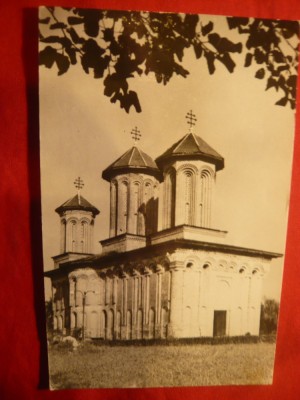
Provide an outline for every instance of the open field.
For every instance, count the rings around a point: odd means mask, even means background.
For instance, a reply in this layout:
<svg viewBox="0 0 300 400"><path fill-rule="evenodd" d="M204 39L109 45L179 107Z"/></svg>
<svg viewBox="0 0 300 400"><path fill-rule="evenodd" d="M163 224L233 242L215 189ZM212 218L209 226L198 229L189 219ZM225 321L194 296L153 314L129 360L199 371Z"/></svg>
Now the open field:
<svg viewBox="0 0 300 400"><path fill-rule="evenodd" d="M193 386L220 385L272 384L272 379L275 348L275 344L267 343L211 345L149 346L97 346L87 343L73 352L66 349L50 348L49 353L50 380L52 389L76 388L123 387Z"/></svg>

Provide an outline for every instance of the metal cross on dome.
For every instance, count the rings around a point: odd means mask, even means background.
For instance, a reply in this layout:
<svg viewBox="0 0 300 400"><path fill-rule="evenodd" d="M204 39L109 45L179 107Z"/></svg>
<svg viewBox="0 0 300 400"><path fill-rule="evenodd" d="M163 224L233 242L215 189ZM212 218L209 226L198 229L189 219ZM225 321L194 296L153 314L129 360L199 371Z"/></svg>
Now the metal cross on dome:
<svg viewBox="0 0 300 400"><path fill-rule="evenodd" d="M192 111L191 109L187 114L186 116L187 122L188 123L190 132L192 132L193 125L194 127L197 120L195 115Z"/></svg>
<svg viewBox="0 0 300 400"><path fill-rule="evenodd" d="M75 179L74 184L77 190L79 191L83 188L84 184L83 180L79 177Z"/></svg>
<svg viewBox="0 0 300 400"><path fill-rule="evenodd" d="M79 203L80 205L80 190L83 188L84 184L83 180L79 177L75 179L74 184L76 188L78 193L78 197Z"/></svg>
<svg viewBox="0 0 300 400"><path fill-rule="evenodd" d="M140 132L136 126L133 130L132 128L131 135L133 139L135 144L136 144L137 141L139 141L142 135L141 136Z"/></svg>

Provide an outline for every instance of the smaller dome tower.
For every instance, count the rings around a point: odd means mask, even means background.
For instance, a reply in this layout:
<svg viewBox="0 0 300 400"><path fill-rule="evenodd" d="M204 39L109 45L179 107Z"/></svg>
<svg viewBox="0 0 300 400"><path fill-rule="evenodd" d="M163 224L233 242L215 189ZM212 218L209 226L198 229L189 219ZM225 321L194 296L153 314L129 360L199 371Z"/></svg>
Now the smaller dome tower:
<svg viewBox="0 0 300 400"><path fill-rule="evenodd" d="M103 251L117 251L145 246L145 237L152 233L157 231L158 188L161 177L161 173L156 164L151 157L142 151L135 143L139 140L140 134L137 128L131 131L134 141L134 145L120 157L103 171L102 177L110 183L110 228L109 239L102 241ZM111 243L118 243L113 238L122 236L126 236L126 240L123 237L119 239L125 241L130 238L130 246L120 246L118 245L111 247Z"/></svg>
<svg viewBox="0 0 300 400"><path fill-rule="evenodd" d="M54 257L55 262L62 261L62 260L68 261L71 259L78 258L82 255L87 256L85 255L93 254L93 234L95 217L99 214L99 210L90 203L81 195L80 191L84 185L80 177L78 177L74 183L78 191L76 195L54 210L60 215L61 226L60 245L60 256ZM70 258L70 254L74 255Z"/></svg>

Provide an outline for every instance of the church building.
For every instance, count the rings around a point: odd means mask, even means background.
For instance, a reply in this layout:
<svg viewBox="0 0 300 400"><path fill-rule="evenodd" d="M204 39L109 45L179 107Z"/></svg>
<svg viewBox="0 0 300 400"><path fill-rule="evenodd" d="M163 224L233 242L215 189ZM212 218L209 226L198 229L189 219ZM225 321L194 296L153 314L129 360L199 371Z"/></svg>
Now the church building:
<svg viewBox="0 0 300 400"><path fill-rule="evenodd" d="M263 280L269 269L271 260L281 256L280 254L230 245L226 243L226 232L211 226L216 175L224 166L224 158L191 130L196 118L190 111L187 116L190 126L189 132L154 160L136 145L140 132L135 128L132 133L136 143L101 173L110 186L109 238L101 241L102 254L93 254L93 234L95 219L100 211L80 194L84 182L79 178L74 182L79 192L55 210L60 217L60 254L54 257L54 269L45 273L52 281L54 329L64 334L74 335L80 331L83 337L125 340L140 339L181 338L223 336L258 335L259 330Z"/></svg>

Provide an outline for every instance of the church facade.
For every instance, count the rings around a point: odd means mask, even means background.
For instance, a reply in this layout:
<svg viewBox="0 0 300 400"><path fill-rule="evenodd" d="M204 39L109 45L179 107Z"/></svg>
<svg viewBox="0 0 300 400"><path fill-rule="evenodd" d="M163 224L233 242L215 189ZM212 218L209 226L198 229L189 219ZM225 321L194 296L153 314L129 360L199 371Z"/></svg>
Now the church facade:
<svg viewBox="0 0 300 400"><path fill-rule="evenodd" d="M120 340L251 335L258 335L263 280L270 267L271 260L282 255L276 253L233 246L226 243L226 232L211 227L216 174L224 168L224 158L190 130L187 134L155 160L141 150L136 144L103 171L102 176L110 185L110 220L109 237L101 242L102 254L92 254L94 220L100 212L79 193L56 209L60 219L60 254L54 257L54 269L44 274L52 280L54 329L64 334L75 334L80 329L85 337ZM81 188L79 179L76 187Z"/></svg>

